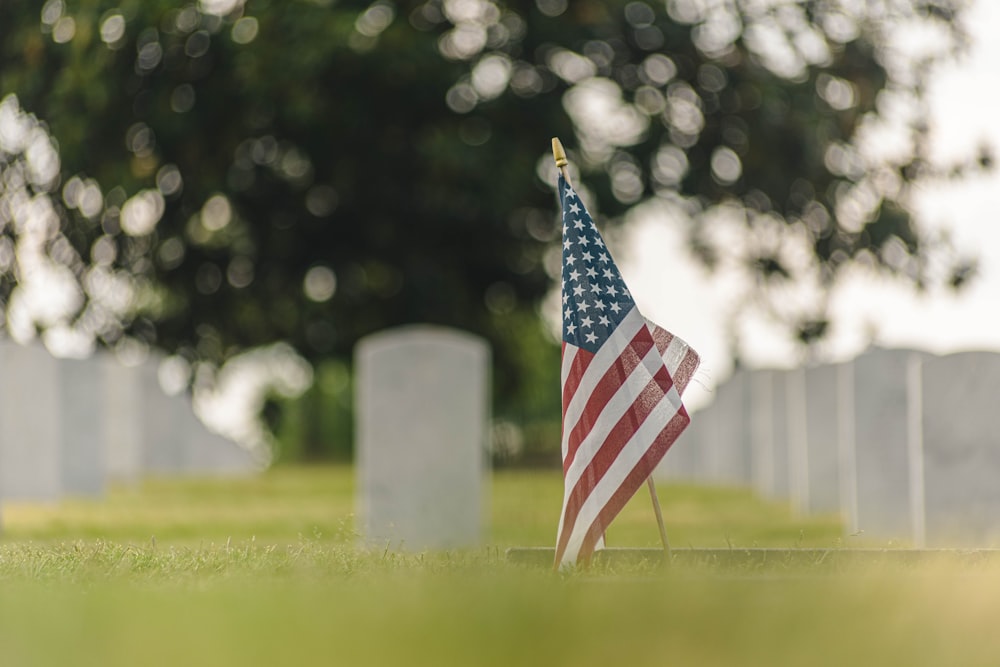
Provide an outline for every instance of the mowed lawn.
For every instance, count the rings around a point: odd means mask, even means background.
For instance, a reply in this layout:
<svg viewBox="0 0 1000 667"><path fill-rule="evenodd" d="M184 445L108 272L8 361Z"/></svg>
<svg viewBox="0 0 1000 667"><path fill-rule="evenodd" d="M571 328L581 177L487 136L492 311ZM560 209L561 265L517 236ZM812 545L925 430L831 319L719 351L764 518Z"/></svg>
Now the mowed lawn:
<svg viewBox="0 0 1000 667"><path fill-rule="evenodd" d="M74 665L996 665L1000 660L1000 642L992 628L1000 614L1000 571L987 566L853 568L841 571L769 568L754 572L610 565L572 574L508 563L502 554L508 546L551 546L562 492L559 472L502 471L492 476L487 535L481 548L434 554L406 554L358 549L354 525L354 484L350 468L279 468L250 481L149 481L134 488L116 488L101 502L70 501L56 506L10 505L3 508L4 533L0 545L0 662L1 666ZM762 502L747 491L660 485L658 491L674 546L856 546L833 517L801 519L779 504ZM613 546L657 546L659 537L645 490L625 510L608 536Z"/></svg>

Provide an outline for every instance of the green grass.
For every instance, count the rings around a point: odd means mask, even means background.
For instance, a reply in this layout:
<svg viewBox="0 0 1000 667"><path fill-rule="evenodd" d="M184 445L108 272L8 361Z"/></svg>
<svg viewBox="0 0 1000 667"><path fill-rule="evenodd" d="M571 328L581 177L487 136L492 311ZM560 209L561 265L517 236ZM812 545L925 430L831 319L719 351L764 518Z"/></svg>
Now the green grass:
<svg viewBox="0 0 1000 667"><path fill-rule="evenodd" d="M346 468L282 468L250 481L151 481L132 489L118 488L102 502L71 501L54 506L15 505L4 507L4 535L0 545L0 666L67 665L619 665L994 665L1000 652L1000 639L991 627L1000 613L1000 569L990 566L863 567L837 571L764 569L750 573L698 568L601 565L586 573L558 574L505 561L505 547L553 544L562 487L558 472L503 472L493 475L488 539L482 548L434 554L401 554L355 548L352 472ZM851 546L834 518L798 519L783 505L762 502L746 491L666 485L658 489L672 541L676 546ZM625 510L608 536L614 546L656 546L659 539L645 490Z"/></svg>
<svg viewBox="0 0 1000 667"><path fill-rule="evenodd" d="M100 539L148 546L153 539L160 545L201 546L254 540L260 544L288 545L304 539L337 545L356 544L354 513L355 495L353 470L346 466L300 468L279 467L256 478L227 480L149 480L134 487L116 487L106 499L68 501L53 505L11 504L3 508L4 538L8 541L63 541ZM762 502L747 490L660 484L658 493L671 541L675 546L834 546L840 544L842 531L836 516L795 518L784 504ZM557 471L499 471L490 478L486 543L495 547L553 545L563 493L561 477ZM643 487L618 517L607 534L609 545L658 547L659 535L649 495Z"/></svg>

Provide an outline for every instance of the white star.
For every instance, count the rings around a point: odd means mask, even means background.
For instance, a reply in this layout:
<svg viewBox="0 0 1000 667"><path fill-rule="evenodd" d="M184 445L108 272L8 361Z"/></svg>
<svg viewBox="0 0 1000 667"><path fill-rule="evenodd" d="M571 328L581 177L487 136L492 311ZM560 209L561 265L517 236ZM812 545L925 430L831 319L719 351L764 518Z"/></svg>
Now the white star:
<svg viewBox="0 0 1000 667"><path fill-rule="evenodd" d="M563 245L564 249L569 249L572 245L570 240L568 238L564 238Z"/></svg>
<svg viewBox="0 0 1000 667"><path fill-rule="evenodd" d="M580 275L578 271L574 270L569 274L569 278L573 281L575 281L579 279Z"/></svg>
<svg viewBox="0 0 1000 667"><path fill-rule="evenodd" d="M579 285L577 285L577 286L573 288L574 295L578 297L582 295L584 291L583 287Z"/></svg>
<svg viewBox="0 0 1000 667"><path fill-rule="evenodd" d="M565 319L569 319L572 315L572 313L571 309L567 308L564 312L564 317Z"/></svg>
<svg viewBox="0 0 1000 667"><path fill-rule="evenodd" d="M581 312L585 312L588 310L589 306L585 301L580 301L577 305L577 309Z"/></svg>
<svg viewBox="0 0 1000 667"><path fill-rule="evenodd" d="M599 323L604 326L608 326L610 325L610 321L606 316L602 315L599 318Z"/></svg>
<svg viewBox="0 0 1000 667"><path fill-rule="evenodd" d="M585 236L581 236L578 241L579 244L585 247L592 241Z"/></svg>
<svg viewBox="0 0 1000 667"><path fill-rule="evenodd" d="M596 342L597 338L597 337L593 332L586 334L586 339L588 343L592 343Z"/></svg>
<svg viewBox="0 0 1000 667"><path fill-rule="evenodd" d="M581 326L584 326L589 328L592 327L593 323L592 319L588 316L583 318L580 322Z"/></svg>
<svg viewBox="0 0 1000 667"><path fill-rule="evenodd" d="M596 245L603 248L605 245L600 237L598 236L595 240Z"/></svg>
<svg viewBox="0 0 1000 667"><path fill-rule="evenodd" d="M565 264L572 266L573 265L575 261L575 257L571 254L567 254L566 258L565 259Z"/></svg>
<svg viewBox="0 0 1000 667"><path fill-rule="evenodd" d="M611 296L615 296L617 295L617 291L614 285L612 284L607 287L606 292L607 294Z"/></svg>
<svg viewBox="0 0 1000 667"><path fill-rule="evenodd" d="M567 334L572 335L575 333L576 328L577 328L575 324L569 323L566 327Z"/></svg>
<svg viewBox="0 0 1000 667"><path fill-rule="evenodd" d="M605 278L609 280L613 280L614 278L614 274L612 270L610 269L605 269L603 272L604 279Z"/></svg>
<svg viewBox="0 0 1000 667"><path fill-rule="evenodd" d="M589 262L593 260L593 256L591 255L589 251L585 251L581 256L583 260Z"/></svg>
<svg viewBox="0 0 1000 667"><path fill-rule="evenodd" d="M617 302L613 302L610 306L611 311L616 314L620 312L621 308Z"/></svg>
<svg viewBox="0 0 1000 667"><path fill-rule="evenodd" d="M570 213L571 213L575 214L580 212L580 207L575 203L574 203L570 205L569 209Z"/></svg>
<svg viewBox="0 0 1000 667"><path fill-rule="evenodd" d="M591 289L590 290L592 294L600 294L601 292L601 288L600 284L595 282L591 285Z"/></svg>
<svg viewBox="0 0 1000 667"><path fill-rule="evenodd" d="M603 301L598 300L595 304L595 307L599 310L604 311L607 306L606 305Z"/></svg>
<svg viewBox="0 0 1000 667"><path fill-rule="evenodd" d="M583 219L578 219L574 221L574 227L579 230L581 230L584 228L584 224L582 220Z"/></svg>
<svg viewBox="0 0 1000 667"><path fill-rule="evenodd" d="M569 294L565 292L565 285L564 283L562 290L562 300L564 304L568 302L569 298Z"/></svg>
<svg viewBox="0 0 1000 667"><path fill-rule="evenodd" d="M609 257L605 252L601 252L598 258L601 262L606 263L610 261Z"/></svg>
<svg viewBox="0 0 1000 667"><path fill-rule="evenodd" d="M591 267L588 267L586 271L587 276L590 278L594 278L598 275L595 269Z"/></svg>

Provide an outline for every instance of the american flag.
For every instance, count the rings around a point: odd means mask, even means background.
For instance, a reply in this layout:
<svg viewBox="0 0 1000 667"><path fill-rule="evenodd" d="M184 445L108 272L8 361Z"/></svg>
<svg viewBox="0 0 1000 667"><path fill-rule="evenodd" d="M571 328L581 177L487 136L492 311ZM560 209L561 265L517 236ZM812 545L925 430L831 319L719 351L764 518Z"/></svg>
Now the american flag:
<svg viewBox="0 0 1000 667"><path fill-rule="evenodd" d="M592 219L572 187L560 176L558 184L563 221L562 282L562 452L565 493L559 526L555 562L557 567L589 562L594 550L601 547L607 526L640 487L690 421L680 397L699 364L699 356L684 341L645 319L639 312Z"/></svg>

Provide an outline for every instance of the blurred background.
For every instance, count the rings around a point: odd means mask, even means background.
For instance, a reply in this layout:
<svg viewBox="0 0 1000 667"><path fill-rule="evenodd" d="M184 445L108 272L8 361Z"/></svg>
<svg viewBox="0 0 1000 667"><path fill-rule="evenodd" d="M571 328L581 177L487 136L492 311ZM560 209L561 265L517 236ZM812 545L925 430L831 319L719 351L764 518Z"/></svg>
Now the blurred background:
<svg viewBox="0 0 1000 667"><path fill-rule="evenodd" d="M352 353L359 338L388 327L419 321L456 327L485 337L493 347L494 462L499 465L559 465L559 224L549 139L558 135L568 148L575 182L603 231L644 314L691 342L704 359L687 401L696 409L735 368L837 361L878 343L931 349L1000 348L1000 329L993 320L998 285L996 230L989 219L1000 204L993 155L998 136L992 82L1000 54L993 36L1000 14L987 0L669 0L665 2L436 0L421 2L294 0L115 1L0 3L0 335L23 343L39 337L55 355L82 357L106 347L133 364L162 351L161 382L192 393L198 413L217 430L279 461L349 461L352 455Z"/></svg>

